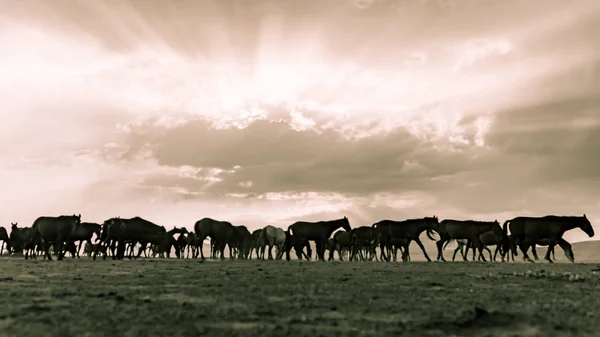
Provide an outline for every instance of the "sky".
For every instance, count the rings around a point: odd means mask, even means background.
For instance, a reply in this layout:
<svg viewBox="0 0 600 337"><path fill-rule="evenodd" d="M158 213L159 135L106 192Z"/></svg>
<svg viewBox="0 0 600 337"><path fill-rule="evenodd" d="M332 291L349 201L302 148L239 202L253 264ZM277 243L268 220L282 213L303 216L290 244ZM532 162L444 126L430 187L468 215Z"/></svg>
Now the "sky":
<svg viewBox="0 0 600 337"><path fill-rule="evenodd" d="M82 221L97 222L116 216L140 216L165 227L182 226L192 229L195 221L207 217L247 226L251 230L268 225L286 227L293 222L327 220L348 217L353 227L369 225L383 219L399 220L435 215L441 218L505 221L515 216L586 215L600 233L600 51L597 47L600 28L600 3L596 0L484 0L372 0L168 1L152 0L88 1L2 0L0 6L0 224L8 228L13 221L27 227L41 215L82 214ZM573 230L564 237L572 242L588 239L583 232Z"/></svg>

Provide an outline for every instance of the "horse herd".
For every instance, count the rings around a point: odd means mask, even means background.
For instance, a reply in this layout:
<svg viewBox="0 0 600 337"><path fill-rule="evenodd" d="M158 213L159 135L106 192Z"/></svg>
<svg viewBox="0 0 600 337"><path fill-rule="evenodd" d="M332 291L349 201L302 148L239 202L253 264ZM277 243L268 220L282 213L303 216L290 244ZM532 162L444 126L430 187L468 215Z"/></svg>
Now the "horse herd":
<svg viewBox="0 0 600 337"><path fill-rule="evenodd" d="M329 251L328 260L332 260L336 251L341 261L347 255L348 260L377 260L386 261L397 260L397 251L401 252L403 261L410 261L409 246L414 240L422 251L427 261L431 261L420 238L424 232L427 238L437 242L437 260L446 261L442 253L450 241L457 241L452 261L459 250L466 261L468 249L473 249L473 261L477 250L481 261L487 261L483 254L484 250L492 257L488 246L496 246L493 261L499 253L503 261L518 255L517 248L521 250L524 260L533 262L527 253L530 247L537 260L536 245L548 245L545 260L552 262L551 256L557 243L563 250L568 259L575 262L571 245L561 237L567 230L579 228L590 237L594 237L594 229L585 214L580 216L517 217L507 221L501 226L498 221L446 220L439 221L436 216L399 221L383 220L372 225L351 228L348 218L315 222L296 221L285 230L271 225L251 232L244 226L234 226L230 222L204 218L195 223L193 231L175 227L170 230L139 217L127 218L116 217L106 220L102 224L81 222L81 215L64 215L56 217L38 217L31 227L19 227L17 223L12 223L10 236L4 227L0 227L1 254L5 243L9 255L24 255L26 259L42 253L51 261L51 249L60 261L68 251L74 257L79 257L81 247L85 243L84 253L95 260L98 254L118 259L157 255L169 257L173 249L177 257L198 258L205 259L202 247L205 239L210 236L211 257L224 259L226 246L231 259L251 259L254 252L258 259L264 259L267 251L269 259L289 259L292 247L298 259L312 259L311 241L315 243L317 259L325 262L325 252ZM136 255L134 247L139 247ZM273 247L276 251L273 258Z"/></svg>

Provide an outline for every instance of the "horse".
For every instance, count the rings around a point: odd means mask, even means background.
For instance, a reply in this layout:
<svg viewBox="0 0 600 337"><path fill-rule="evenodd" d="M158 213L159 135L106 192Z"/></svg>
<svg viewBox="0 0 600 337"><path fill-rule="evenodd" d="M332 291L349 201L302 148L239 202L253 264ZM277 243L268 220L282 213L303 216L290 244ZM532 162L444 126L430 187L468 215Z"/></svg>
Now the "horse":
<svg viewBox="0 0 600 337"><path fill-rule="evenodd" d="M194 225L194 229L199 241L201 259L205 260L202 247L206 237L210 237L211 241L215 241L217 247L221 253L221 260L225 257L223 255L225 247L228 243L228 239L234 230L233 226L230 222L224 221L220 221L209 218L204 218L197 221ZM230 256L233 260L233 248L231 244L229 244L229 250Z"/></svg>
<svg viewBox="0 0 600 337"><path fill-rule="evenodd" d="M117 259L123 259L126 249L126 243L131 242L131 254L135 245L139 242L141 244L136 257L140 257L142 253L146 248L149 243L155 245L161 246L164 250L166 245L170 247L173 243L170 239L174 238L168 234L164 226L160 226L153 223L140 217L135 217L127 219L118 217L105 221L108 225L108 236L113 235L118 243L117 250Z"/></svg>
<svg viewBox="0 0 600 337"><path fill-rule="evenodd" d="M439 224L437 216L414 219L410 219L402 221L384 220L378 222L372 225L379 235L381 254L382 259L390 261L390 258L385 256L384 248L388 248L388 252L391 247L391 239L407 239L404 243L402 258L404 262L408 262L409 248L410 242L414 240L422 250L428 262L432 262L431 261L419 237L422 232L426 231L427 235L430 240L435 240L433 237L433 233Z"/></svg>
<svg viewBox="0 0 600 337"><path fill-rule="evenodd" d="M489 253L490 259L495 261L499 252L503 263L504 261L504 254L502 253L503 249L503 240L502 236L492 231L482 233L479 237L482 243L484 249ZM473 243L469 241L466 247L465 255L468 254L469 249L473 249L473 260L475 260L475 248ZM496 246L493 257L491 252L487 246ZM483 260L481 252L479 255L479 260Z"/></svg>
<svg viewBox="0 0 600 337"><path fill-rule="evenodd" d="M79 225L76 231L72 234L72 238L73 242L80 242L76 250L76 256L79 257L80 255L79 253L84 242L85 242L91 245L92 244L91 239L95 233L99 238L101 229L101 225L95 223L83 222L79 224Z"/></svg>
<svg viewBox="0 0 600 337"><path fill-rule="evenodd" d="M7 252L10 253L11 251L11 243L8 232L7 232L6 228L2 227L0 227L0 241L2 241L2 245L0 247L0 255L1 255L4 249L4 248L5 242L7 247Z"/></svg>
<svg viewBox="0 0 600 337"><path fill-rule="evenodd" d="M264 259L264 254L266 243L266 242L263 235L263 229L257 229L252 232L252 243L250 251L250 258L252 258L252 252L256 250L256 255L257 259Z"/></svg>
<svg viewBox="0 0 600 337"><path fill-rule="evenodd" d="M504 245L508 248L516 249L515 243L518 243L519 247L524 255L524 259L530 262L534 262L527 254L529 246L543 239L548 239L548 249L544 259L553 264L550 254L554 247L565 232L575 228L579 228L591 238L594 236L594 229L585 214L582 216L560 216L550 215L542 217L517 217L506 221L502 228ZM508 233L509 228L511 233L509 240Z"/></svg>
<svg viewBox="0 0 600 337"><path fill-rule="evenodd" d="M502 228L497 220L493 221L453 220L451 219L447 219L440 222L436 231L437 231L441 239L436 242L438 250L438 255L437 260L447 261L443 258L443 246L445 242L451 239L468 239L473 242L474 247L478 249L480 253L483 251L483 244L480 238L481 234L491 231L498 235L502 235ZM482 258L485 262L485 258L482 255Z"/></svg>
<svg viewBox="0 0 600 337"><path fill-rule="evenodd" d="M334 255L334 251L338 250L337 251L341 262L343 259L344 251L349 251L351 243L351 237L352 233L347 231L337 231L333 236L332 247L334 248L330 250L329 261L333 260Z"/></svg>
<svg viewBox="0 0 600 337"><path fill-rule="evenodd" d="M377 233L373 227L369 226L363 226L352 229L351 238L350 253L349 260L355 260L358 256L361 260L365 260L365 256L371 259L374 254L376 259L375 251L377 242ZM363 256L363 249L366 252Z"/></svg>
<svg viewBox="0 0 600 337"><path fill-rule="evenodd" d="M286 240L283 249L287 255L286 257L289 262L289 252L293 247L298 259L302 261L303 257L308 261L312 258L312 249L309 240L292 234L286 231ZM306 248L306 252L304 252L304 248Z"/></svg>
<svg viewBox="0 0 600 337"><path fill-rule="evenodd" d="M57 252L57 260L62 260L64 256L64 245L66 241L70 247L75 247L72 238L72 234L76 232L80 224L81 214L75 215L52 217L45 216L39 217L35 220L32 226L29 242L35 242L36 238L40 238L43 240L45 253L48 260L52 260L49 250L50 245L53 244Z"/></svg>
<svg viewBox="0 0 600 337"><path fill-rule="evenodd" d="M343 218L335 220L314 222L298 221L289 226L286 232L286 242L290 234L296 236L300 239L303 239L315 241L318 259L325 262L324 253L324 245L334 231L341 227L350 233L351 229L347 216ZM286 258L289 262L290 258L289 252L291 248L291 245L287 245Z"/></svg>
<svg viewBox="0 0 600 337"><path fill-rule="evenodd" d="M271 260L273 259L272 252L272 248L275 247L276 249L276 259L281 259L283 254L283 247L285 243L286 237L285 231L283 229L269 225L268 225L262 229L261 233L261 238L264 243L263 247L268 246L268 259ZM263 249L263 259L264 257L264 248Z"/></svg>

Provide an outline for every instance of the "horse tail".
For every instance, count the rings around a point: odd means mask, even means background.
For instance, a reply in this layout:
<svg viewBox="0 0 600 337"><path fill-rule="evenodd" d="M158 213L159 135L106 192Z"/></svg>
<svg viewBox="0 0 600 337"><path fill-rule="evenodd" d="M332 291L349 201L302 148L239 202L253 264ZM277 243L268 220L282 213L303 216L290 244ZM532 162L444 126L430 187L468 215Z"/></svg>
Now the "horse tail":
<svg viewBox="0 0 600 337"><path fill-rule="evenodd" d="M284 232L285 234L284 248L286 255L286 260L289 261L290 261L290 254L292 242L291 232L289 226L288 229Z"/></svg>
<svg viewBox="0 0 600 337"><path fill-rule="evenodd" d="M453 241L455 241L455 239L451 239L453 238L449 239L444 243L444 244L442 249L445 250L448 244L452 242Z"/></svg>
<svg viewBox="0 0 600 337"><path fill-rule="evenodd" d="M510 220L506 220L508 221L505 221L502 227L502 237L504 242L507 242L508 240L508 225L510 222Z"/></svg>
<svg viewBox="0 0 600 337"><path fill-rule="evenodd" d="M435 232L433 229L427 229L426 232L427 237L431 240L434 241L436 241L435 237L433 236Z"/></svg>

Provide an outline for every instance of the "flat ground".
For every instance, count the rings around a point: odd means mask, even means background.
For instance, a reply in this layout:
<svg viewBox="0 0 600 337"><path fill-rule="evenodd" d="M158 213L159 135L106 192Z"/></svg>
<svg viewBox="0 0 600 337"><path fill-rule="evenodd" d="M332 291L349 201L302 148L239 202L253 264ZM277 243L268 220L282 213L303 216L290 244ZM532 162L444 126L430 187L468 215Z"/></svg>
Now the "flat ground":
<svg viewBox="0 0 600 337"><path fill-rule="evenodd" d="M259 336L280 335L309 336L402 335L427 336L531 336L598 335L600 327L600 265L596 264L452 263L305 262L293 261L209 261L165 259L143 259L132 261L93 261L85 257L78 260L53 261L0 258L0 336L192 336L201 334L215 336Z"/></svg>

